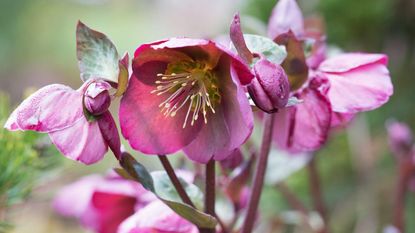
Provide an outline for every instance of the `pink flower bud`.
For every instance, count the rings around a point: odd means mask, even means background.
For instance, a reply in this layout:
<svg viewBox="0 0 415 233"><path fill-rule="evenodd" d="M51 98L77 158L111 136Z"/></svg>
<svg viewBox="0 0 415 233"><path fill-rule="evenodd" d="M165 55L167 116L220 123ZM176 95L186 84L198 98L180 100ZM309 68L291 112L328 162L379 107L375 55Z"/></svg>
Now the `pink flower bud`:
<svg viewBox="0 0 415 233"><path fill-rule="evenodd" d="M86 108L88 112L95 116L100 115L107 111L109 107L111 102L111 98L108 89L111 87L108 83L100 81L101 82L94 82L89 85L85 93L84 99L84 103Z"/></svg>
<svg viewBox="0 0 415 233"><path fill-rule="evenodd" d="M261 58L254 66L255 79L253 79L251 83L248 87L248 91L251 97L255 103L257 107L264 111L268 113L272 113L278 111L278 109L283 108L287 103L289 96L290 89L288 79L286 74L281 66L273 63L263 58Z"/></svg>
<svg viewBox="0 0 415 233"><path fill-rule="evenodd" d="M413 138L412 133L410 129L406 124L394 121L388 121L386 127L387 125L387 129L389 137L389 144L392 151L396 156L405 156L410 154L411 153L412 145L412 140Z"/></svg>

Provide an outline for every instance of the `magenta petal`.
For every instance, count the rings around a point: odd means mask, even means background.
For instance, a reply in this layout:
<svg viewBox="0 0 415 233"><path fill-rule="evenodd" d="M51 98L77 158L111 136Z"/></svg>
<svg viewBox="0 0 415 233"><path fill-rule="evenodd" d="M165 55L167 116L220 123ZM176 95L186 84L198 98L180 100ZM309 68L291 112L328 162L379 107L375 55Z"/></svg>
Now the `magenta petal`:
<svg viewBox="0 0 415 233"><path fill-rule="evenodd" d="M291 30L297 38L302 36L304 33L304 29L303 16L301 10L295 0L279 0L272 12L268 25L268 36L272 39L274 39L280 35L287 32Z"/></svg>
<svg viewBox="0 0 415 233"><path fill-rule="evenodd" d="M241 27L240 18L239 13L238 13L234 15L234 18L231 24L230 31L230 37L233 44L238 52L238 53L244 60L246 63L250 64L253 58L251 51L247 48Z"/></svg>
<svg viewBox="0 0 415 233"><path fill-rule="evenodd" d="M357 114L351 113L346 113L332 112L331 123L331 127L342 127L346 126L353 120L356 115Z"/></svg>
<svg viewBox="0 0 415 233"><path fill-rule="evenodd" d="M53 84L42 88L23 101L11 115L5 124L5 128L12 130L32 130L40 132L47 132L59 130L66 128L83 118L82 98L82 94L80 91L76 91L67 86L57 84Z"/></svg>
<svg viewBox="0 0 415 233"><path fill-rule="evenodd" d="M315 89L307 88L302 91L297 98L301 98L304 102L295 106L283 109L283 110L275 114L275 119L274 138L279 148L295 153L300 152L313 151L319 149L326 141L331 122L331 108L330 104L325 96Z"/></svg>
<svg viewBox="0 0 415 233"><path fill-rule="evenodd" d="M156 86L147 85L140 80L155 79L157 73L164 71L165 65L162 63L157 63L151 62L143 66L134 73L139 75L140 79L133 76L130 79L128 88L121 101L119 114L121 131L123 135L129 142L133 148L147 154L167 154L174 153L190 143L197 135L202 125L202 121L196 121L194 126L187 125L183 130L183 125L186 113L186 111L178 111L176 116L172 117L165 117L160 111L159 104L164 101L167 97L163 95L158 95L150 93ZM183 109L187 109L186 105Z"/></svg>
<svg viewBox="0 0 415 233"><path fill-rule="evenodd" d="M388 70L386 66L387 59L385 55L369 54L345 54L333 58L326 61L321 64L319 70L323 71L330 83L330 88L327 95L332 105L333 111L345 113L355 113L361 111L366 111L374 109L382 105L388 101L393 92L393 88Z"/></svg>
<svg viewBox="0 0 415 233"><path fill-rule="evenodd" d="M99 116L98 122L100 130L105 141L113 152L117 159L121 159L121 149L120 151L121 145L120 138L118 132L116 124L110 112L108 111Z"/></svg>
<svg viewBox="0 0 415 233"><path fill-rule="evenodd" d="M83 163L88 165L96 162L102 159L108 148L107 144L104 139L102 135L99 127L97 122L88 122L85 117L82 117L77 123L68 128L61 130L50 132L49 135L52 141L63 155L73 160L79 161Z"/></svg>

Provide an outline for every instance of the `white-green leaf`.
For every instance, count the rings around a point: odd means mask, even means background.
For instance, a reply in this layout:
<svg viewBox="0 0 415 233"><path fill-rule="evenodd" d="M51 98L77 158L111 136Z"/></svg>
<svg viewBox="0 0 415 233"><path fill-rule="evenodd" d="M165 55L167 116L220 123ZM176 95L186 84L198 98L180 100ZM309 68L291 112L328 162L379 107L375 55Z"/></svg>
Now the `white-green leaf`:
<svg viewBox="0 0 415 233"><path fill-rule="evenodd" d="M97 78L102 79L116 83L118 82L119 68L119 56L115 46L114 45L107 36L86 26L86 25L79 21L77 27L76 35L77 43L77 55L81 79L85 82L92 78Z"/></svg>
<svg viewBox="0 0 415 233"><path fill-rule="evenodd" d="M261 54L263 55L270 61L277 64L281 64L285 58L286 58L287 54L285 47L279 45L270 39L262 36L249 34L244 34L244 38L247 46L249 50L253 53Z"/></svg>

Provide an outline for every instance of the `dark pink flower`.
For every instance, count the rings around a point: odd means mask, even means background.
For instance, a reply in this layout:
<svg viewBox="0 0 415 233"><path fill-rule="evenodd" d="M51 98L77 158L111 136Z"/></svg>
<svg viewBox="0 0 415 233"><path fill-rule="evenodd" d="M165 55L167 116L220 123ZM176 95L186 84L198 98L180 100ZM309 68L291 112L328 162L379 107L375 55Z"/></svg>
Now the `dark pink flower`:
<svg viewBox="0 0 415 233"><path fill-rule="evenodd" d="M77 218L86 227L98 233L112 233L116 232L120 224L126 219L132 215L139 209L151 202L155 200L155 196L151 193L145 190L142 186L135 182L124 179L115 174L110 174L105 177L95 175L91 175L83 178L76 182L65 187L59 192L54 201L54 207L58 213L64 216Z"/></svg>
<svg viewBox="0 0 415 233"><path fill-rule="evenodd" d="M209 40L182 38L175 38L142 45L136 50L133 62L133 74L130 79L128 88L121 101L120 112L120 122L122 133L133 148L147 154L170 154L182 149L194 161L205 163L212 158L219 160L223 159L244 142L251 133L253 125L252 113L242 85L248 84L253 76L248 67L233 54L221 46Z"/></svg>
<svg viewBox="0 0 415 233"><path fill-rule="evenodd" d="M166 205L161 201L157 200L140 209L140 210L130 217L123 222L118 229L117 233L198 233L198 229L191 223L181 217L174 212Z"/></svg>
<svg viewBox="0 0 415 233"><path fill-rule="evenodd" d="M109 101L107 95L111 87L107 82L96 80L92 80L85 83L78 90L74 90L67 86L56 84L46 86L42 88L23 101L11 115L5 124L5 128L12 131L21 130L31 130L44 133L48 133L52 141L57 147L62 154L71 159L79 161L86 164L91 164L100 160L108 150L108 145L112 149L115 155L119 156L120 141L114 120L108 110ZM88 112L88 109L93 110L93 112Z"/></svg>
<svg viewBox="0 0 415 233"><path fill-rule="evenodd" d="M303 17L295 0L280 0L274 9L269 24L269 35L278 43L288 38L287 50L288 54L287 59L294 63L283 65L284 68L295 68L295 56L290 56L290 49L294 53L300 52L294 49L295 40L288 40L293 36L300 41L310 40L314 42L312 52L307 59L308 73L308 78L304 80L290 78L290 82L294 90L292 94L304 102L286 109L277 114L274 133L275 140L280 147L292 152L311 151L319 149L325 142L329 131L331 127L343 125L349 122L356 113L375 109L386 103L393 92L393 88L387 67L387 55L379 54L348 53L326 58L325 52L324 35L317 32L310 33L304 26ZM300 58L299 54L295 55ZM288 15L290 17L282 17Z"/></svg>

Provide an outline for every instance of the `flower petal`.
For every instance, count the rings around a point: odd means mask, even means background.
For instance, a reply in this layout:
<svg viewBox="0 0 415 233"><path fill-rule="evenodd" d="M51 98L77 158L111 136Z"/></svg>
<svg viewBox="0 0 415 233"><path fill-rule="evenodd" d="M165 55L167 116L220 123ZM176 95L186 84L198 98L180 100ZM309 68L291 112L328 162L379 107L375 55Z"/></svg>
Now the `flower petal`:
<svg viewBox="0 0 415 233"><path fill-rule="evenodd" d="M52 132L48 133L52 141L57 147L60 152L67 157L73 160L79 161L83 163L88 165L96 162L102 159L104 155L108 150L108 146L104 139L102 135L98 124L96 121L92 122L88 122L85 117L83 117L73 125L65 129Z"/></svg>
<svg viewBox="0 0 415 233"><path fill-rule="evenodd" d="M291 30L297 38L302 36L304 33L304 29L303 16L301 10L295 0L279 0L272 12L268 25L268 36L272 39L274 39L280 35L287 32Z"/></svg>
<svg viewBox="0 0 415 233"><path fill-rule="evenodd" d="M279 148L284 149L293 153L318 150L326 141L331 121L331 108L330 104L325 96L321 94L317 89L306 88L297 97L305 101L302 103L285 109L275 114L274 138Z"/></svg>
<svg viewBox="0 0 415 233"><path fill-rule="evenodd" d="M56 84L52 84L44 87L37 91L22 102L10 116L5 125L8 130L32 130L40 132L47 132L59 130L66 128L74 124L83 117L82 93L80 91L76 91L67 86Z"/></svg>
<svg viewBox="0 0 415 233"><path fill-rule="evenodd" d="M379 107L388 101L393 92L393 87L390 78L389 72L386 66L387 58L385 55L370 54L345 54L330 59L322 63L319 69L323 71L330 83L330 88L328 91L328 97L335 112L350 113L372 110Z"/></svg>
<svg viewBox="0 0 415 233"><path fill-rule="evenodd" d="M121 143L116 124L110 112L108 111L107 111L100 116L98 120L98 124L103 137L105 141L113 152L117 159L121 159Z"/></svg>
<svg viewBox="0 0 415 233"><path fill-rule="evenodd" d="M202 121L196 121L193 126L187 125L183 130L183 125L186 113L186 111L178 111L175 117L165 117L160 111L159 104L164 101L167 97L163 95L160 96L150 93L156 87L145 83L155 83L156 74L164 72L166 64L158 62L149 62L135 70L134 74L141 78L139 79L133 75L130 79L128 88L121 101L119 114L121 131L125 139L127 139L133 148L147 154L167 154L174 153L190 143L198 133L202 125ZM182 109L188 109L188 104Z"/></svg>

